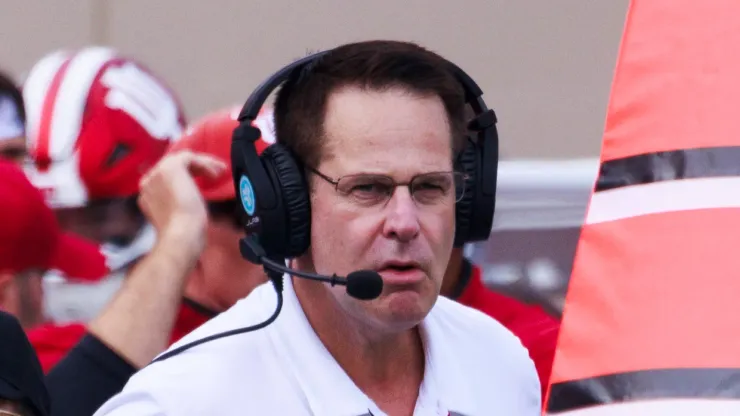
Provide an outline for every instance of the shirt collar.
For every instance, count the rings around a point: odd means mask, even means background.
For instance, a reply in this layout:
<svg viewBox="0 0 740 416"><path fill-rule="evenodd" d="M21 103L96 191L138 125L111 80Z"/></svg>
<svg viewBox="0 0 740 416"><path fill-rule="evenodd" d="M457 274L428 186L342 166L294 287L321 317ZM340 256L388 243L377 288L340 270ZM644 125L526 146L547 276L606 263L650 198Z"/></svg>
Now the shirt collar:
<svg viewBox="0 0 740 416"><path fill-rule="evenodd" d="M446 303L451 303L455 301L439 296L435 305L423 322L421 331L426 353L426 364L424 381L420 390L420 402L437 407L432 414L448 415L444 412L450 412L450 415L471 416L481 413L475 409L473 397L467 387L467 383L471 379L463 373L458 363L454 358L465 352L458 350L454 336L449 335L456 329L447 327L450 325L448 317L444 315L448 305L442 305ZM425 394L428 398L422 399Z"/></svg>
<svg viewBox="0 0 740 416"><path fill-rule="evenodd" d="M284 279L284 304L279 319L273 324L275 329L271 334L272 342L301 391L302 398L311 409L311 413L330 416L362 416L371 414L378 416L382 414L368 397L358 388L327 350L310 325L295 294L292 278L286 275ZM467 416L476 414L471 409L472 400L464 384L460 370L450 358L458 353L450 344L450 339L444 326L440 324L438 316L441 311L435 306L420 327L425 351L425 374L416 406L424 406L424 414L445 416L448 410ZM450 301L440 297L437 302Z"/></svg>
<svg viewBox="0 0 740 416"><path fill-rule="evenodd" d="M181 338L199 327L210 319L216 316L218 313L188 298L183 297L177 317L171 333L170 340L171 344L176 342Z"/></svg>
<svg viewBox="0 0 740 416"><path fill-rule="evenodd" d="M304 400L311 409L311 413L330 416L357 416L369 413L368 404L372 401L355 386L353 382L330 354L311 327L296 296L291 276L284 275L284 302L280 317L275 323L273 342L283 358L287 371L291 373L300 389Z"/></svg>

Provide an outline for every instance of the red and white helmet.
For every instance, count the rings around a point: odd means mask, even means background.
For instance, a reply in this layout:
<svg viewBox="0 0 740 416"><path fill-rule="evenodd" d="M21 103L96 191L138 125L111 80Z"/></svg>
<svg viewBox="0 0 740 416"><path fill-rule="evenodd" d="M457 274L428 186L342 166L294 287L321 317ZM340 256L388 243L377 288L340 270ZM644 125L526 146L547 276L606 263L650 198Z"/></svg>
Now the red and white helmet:
<svg viewBox="0 0 740 416"><path fill-rule="evenodd" d="M54 208L83 207L91 200L133 196L137 194L139 182L143 174L163 156L170 142L180 137L186 122L180 102L166 85L141 64L121 56L115 50L104 47L90 47L77 51L57 51L45 56L32 67L23 86L23 94L27 116L27 134L29 151L33 164L27 171L32 182L43 191L49 204Z"/></svg>

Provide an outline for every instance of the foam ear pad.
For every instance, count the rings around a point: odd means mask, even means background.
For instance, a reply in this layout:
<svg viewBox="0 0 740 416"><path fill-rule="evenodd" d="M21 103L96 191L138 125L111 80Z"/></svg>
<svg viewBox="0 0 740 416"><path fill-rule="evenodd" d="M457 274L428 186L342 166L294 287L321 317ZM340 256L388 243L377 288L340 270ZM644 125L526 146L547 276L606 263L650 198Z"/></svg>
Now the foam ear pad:
<svg viewBox="0 0 740 416"><path fill-rule="evenodd" d="M470 137L468 137L466 146L459 154L456 161L456 167L457 171L464 173L468 176L465 185L464 193L460 201L456 202L456 230L454 242L454 247L462 247L468 240L471 229L475 203L477 196L477 183L479 171L479 153L476 145Z"/></svg>
<svg viewBox="0 0 740 416"><path fill-rule="evenodd" d="M261 156L266 166L271 166L278 183L275 188L281 193L284 212L285 236L284 247L264 247L269 254L288 258L300 256L305 253L310 244L310 201L308 191L303 173L289 150L279 143L275 143L265 149ZM269 224L265 224L264 232L270 233Z"/></svg>

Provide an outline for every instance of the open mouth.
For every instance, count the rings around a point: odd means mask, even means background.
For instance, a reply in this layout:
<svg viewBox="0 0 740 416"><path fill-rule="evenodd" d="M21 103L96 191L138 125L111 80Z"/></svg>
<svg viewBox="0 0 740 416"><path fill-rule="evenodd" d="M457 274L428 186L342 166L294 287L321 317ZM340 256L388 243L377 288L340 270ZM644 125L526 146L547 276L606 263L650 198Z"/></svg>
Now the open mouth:
<svg viewBox="0 0 740 416"><path fill-rule="evenodd" d="M378 270L386 283L404 285L411 284L415 284L424 279L425 274L423 272L419 264L412 262L387 262Z"/></svg>
<svg viewBox="0 0 740 416"><path fill-rule="evenodd" d="M399 272L403 272L412 271L417 269L419 268L412 264L399 265L401 264L397 265L389 265L385 266L382 270L386 270Z"/></svg>

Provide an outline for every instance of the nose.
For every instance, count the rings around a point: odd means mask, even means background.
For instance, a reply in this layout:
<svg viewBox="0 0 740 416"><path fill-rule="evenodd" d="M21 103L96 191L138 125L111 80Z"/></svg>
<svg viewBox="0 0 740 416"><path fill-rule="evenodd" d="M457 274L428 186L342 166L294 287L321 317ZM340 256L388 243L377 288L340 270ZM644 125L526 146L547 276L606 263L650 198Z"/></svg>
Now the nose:
<svg viewBox="0 0 740 416"><path fill-rule="evenodd" d="M402 242L407 242L412 240L417 237L420 229L418 214L418 209L407 187L397 187L386 207L386 217L383 230L384 237L398 240Z"/></svg>

